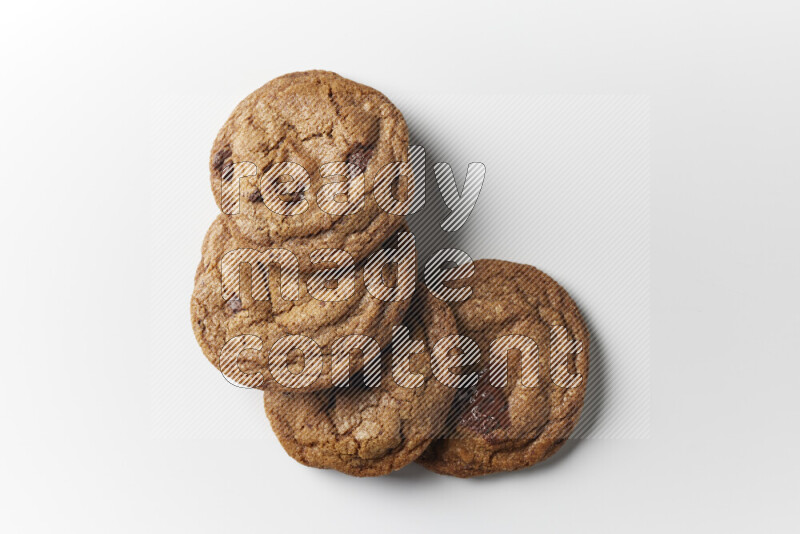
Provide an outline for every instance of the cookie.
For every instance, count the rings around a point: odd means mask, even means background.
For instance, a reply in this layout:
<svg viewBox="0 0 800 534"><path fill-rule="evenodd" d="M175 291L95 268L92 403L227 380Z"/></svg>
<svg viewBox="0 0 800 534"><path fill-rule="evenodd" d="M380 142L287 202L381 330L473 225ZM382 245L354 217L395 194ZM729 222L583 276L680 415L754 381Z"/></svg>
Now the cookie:
<svg viewBox="0 0 800 534"><path fill-rule="evenodd" d="M210 177L215 198L223 213L233 214L232 207L239 198L239 211L231 217L231 230L241 238L269 247L282 246L289 242L297 253L323 248L347 249L357 262L382 243L404 223L404 216L385 212L375 200L374 179L387 164L408 161L408 130L402 114L382 93L327 71L308 71L284 75L269 82L245 98L235 109L220 131L213 145L210 158ZM325 183L346 180L363 186L363 205L356 204L356 195L331 194L330 186L322 192ZM339 178L330 178L331 172L322 173L319 166L338 162L350 165L338 173ZM399 200L408 193L408 182L398 178L391 191ZM292 203L292 215L278 210L264 199L275 199ZM278 183L287 180L284 172L289 172L297 181L287 186ZM329 209L335 198L337 202L350 200L354 205L338 204L336 210ZM302 192L299 182L306 178L308 189ZM354 212L337 213L343 207ZM237 181L242 193L234 187Z"/></svg>
<svg viewBox="0 0 800 534"><path fill-rule="evenodd" d="M437 340L456 333L455 322L447 304L432 297L425 289L420 288L404 322L412 340L424 341L424 349L410 356L410 371L424 376L419 387L404 387L396 382L394 372L389 372L391 357L386 350L383 355L383 370L379 387L365 386L364 372L353 378L348 386L312 393L300 393L271 384L264 390L264 406L273 430L289 455L302 464L313 467L334 469L355 476L375 476L387 474L402 467L416 459L441 432L455 390L433 378L430 353Z"/></svg>
<svg viewBox="0 0 800 534"><path fill-rule="evenodd" d="M249 254L238 285L232 283L226 299L223 293L222 262L227 252L253 246L240 240L232 233L226 216L220 214L209 229L202 246L202 259L197 271L191 302L191 318L195 336L205 355L218 368L229 369L232 361L238 361L239 368L249 376L248 386L264 387L258 373L268 381L272 379L267 356L276 341L286 336L299 335L312 339L320 349L318 354L309 353L308 359L320 361L319 378L306 388L310 391L330 386L330 354L332 343L340 337L352 334L370 336L382 345L390 341L392 326L400 324L412 299L386 301L375 297L367 290L363 278L364 264L354 264L351 297L335 301L320 300L318 292L326 289L318 287L312 296L310 283L319 271L308 269L297 276L299 289L296 300L287 300L287 270L265 265ZM307 361L296 351L289 351L286 366L291 372L302 371L305 364L316 368L317 361ZM300 265L310 266L307 256L296 254ZM358 372L360 362L354 361L351 371ZM231 357L224 362L220 360L224 350ZM389 273L388 280L397 282Z"/></svg>
<svg viewBox="0 0 800 534"><path fill-rule="evenodd" d="M440 474L469 477L524 468L546 459L562 445L577 424L583 402L589 362L589 334L576 305L564 289L544 273L530 266L495 260L474 261L474 276L452 287L470 285L473 292L469 299L452 305L460 333L472 339L482 352L476 385L457 397L451 409L450 424L447 437L436 441L417 461L425 467ZM489 365L492 346L497 355L507 355L506 373L500 363L496 368ZM505 358L497 357L495 362L502 362Z"/></svg>

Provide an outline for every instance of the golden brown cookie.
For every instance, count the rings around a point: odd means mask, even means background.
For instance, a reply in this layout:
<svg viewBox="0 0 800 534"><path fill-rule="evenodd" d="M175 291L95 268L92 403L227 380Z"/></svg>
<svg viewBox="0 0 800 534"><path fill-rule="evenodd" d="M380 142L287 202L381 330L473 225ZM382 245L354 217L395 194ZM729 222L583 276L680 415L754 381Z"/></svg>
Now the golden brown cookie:
<svg viewBox="0 0 800 534"><path fill-rule="evenodd" d="M382 93L327 71L305 71L285 75L271 81L248 96L237 106L220 131L213 145L210 158L211 182L216 201L224 213L231 213L232 202L241 199L238 213L232 216L231 230L241 238L266 246L282 246L287 242L299 253L321 248L347 248L357 262L386 240L404 221L403 217L385 212L376 203L373 186L376 175L386 164L408 161L408 130L402 114ZM356 198L330 194L330 186L321 194L324 183L349 180L356 185L362 178L364 191L362 208L350 214L332 214L319 206L325 199L339 201ZM299 181L297 167L283 168L287 162L299 165L307 174L309 189L302 193L298 181L283 185L277 185L288 180L282 172L288 170ZM319 166L336 162L348 163L350 167L336 178L324 178ZM288 215L275 211L268 200L275 198L292 203L293 209L306 208L302 213ZM230 194L230 184L240 182L241 194Z"/></svg>
<svg viewBox="0 0 800 534"><path fill-rule="evenodd" d="M400 324L411 300L385 301L375 297L367 291L363 278L363 264L354 265L351 297L342 300L328 301L320 299L320 286L312 296L310 282L320 271L337 267L321 261L313 271L306 255L296 254L300 264L308 267L299 277L297 300L287 300L285 281L288 273L271 265L266 266L250 252L243 256L249 263L234 263L242 266L240 284L228 284L228 298L223 297L223 257L231 251L251 248L252 244L239 240L230 230L226 216L220 215L210 227L202 246L202 259L197 271L191 303L191 319L196 338L207 358L217 367L227 371L234 358L238 358L239 369L247 373L260 372L267 381L271 380L267 357L275 342L289 335L301 335L312 339L320 348L321 367L318 380L307 386L308 391L330 386L330 356L332 343L339 337L354 334L370 336L382 345L389 341L393 326ZM292 373L303 369L304 360L297 351L287 353L287 366ZM354 359L352 373L359 369L360 362ZM224 348L229 358L221 362ZM247 384L259 388L265 384ZM266 246L252 250L264 251Z"/></svg>
<svg viewBox="0 0 800 534"><path fill-rule="evenodd" d="M589 334L576 305L564 289L544 273L530 266L495 260L479 260L474 263L474 275L452 287L472 286L473 294L468 300L451 305L461 334L473 338L482 352L478 383L470 390L458 395L451 409L449 436L436 441L418 460L424 467L441 474L469 477L528 467L549 457L563 444L577 423L583 403L586 381L588 377ZM493 346L497 355L507 355L507 374L499 367L496 375L489 364ZM506 377L505 387L495 387L495 383L503 384L500 377Z"/></svg>
<svg viewBox="0 0 800 534"><path fill-rule="evenodd" d="M311 393L300 393L271 384L264 391L265 410L275 433L286 451L297 461L308 466L334 469L354 476L375 476L387 474L402 467L417 458L440 433L456 390L437 381L433 376L430 352L438 339L457 333L455 323L448 305L431 296L426 289L420 288L404 322L412 339L425 342L423 350L410 356L408 369L424 377L418 387L403 387L403 378L397 380L399 366L391 366L391 354L400 354L394 350L384 352L380 385L373 388L364 384L364 372L351 379L349 386Z"/></svg>

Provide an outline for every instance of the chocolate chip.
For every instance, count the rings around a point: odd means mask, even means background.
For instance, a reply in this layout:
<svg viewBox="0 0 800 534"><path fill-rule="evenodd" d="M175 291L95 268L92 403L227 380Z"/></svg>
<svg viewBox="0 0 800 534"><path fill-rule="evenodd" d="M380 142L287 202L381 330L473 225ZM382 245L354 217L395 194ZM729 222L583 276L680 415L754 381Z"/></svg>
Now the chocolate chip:
<svg viewBox="0 0 800 534"><path fill-rule="evenodd" d="M263 198L261 194L260 190L256 189L255 191L250 194L248 198L250 202L254 203L263 202Z"/></svg>
<svg viewBox="0 0 800 534"><path fill-rule="evenodd" d="M240 312L243 308L242 303L238 296L235 296L229 300L226 304L229 311L233 314Z"/></svg>
<svg viewBox="0 0 800 534"><path fill-rule="evenodd" d="M281 200L285 202L298 202L303 199L302 192L298 191L291 194L286 194L280 195Z"/></svg>
<svg viewBox="0 0 800 534"><path fill-rule="evenodd" d="M278 198L284 202L298 202L303 199L303 191L297 191L290 194L277 194ZM267 174L275 164L271 163L263 167L262 174ZM280 177L273 177L274 181L277 182L280 180ZM277 183L273 183L272 188L280 187ZM259 191L259 200L262 201L264 200ZM251 197L251 201L256 202L252 198L255 193Z"/></svg>
<svg viewBox="0 0 800 534"><path fill-rule="evenodd" d="M360 171L362 174L366 170L368 163L372 156L374 149L374 145L365 145L358 143L352 148L346 159L347 163L355 165Z"/></svg>
<svg viewBox="0 0 800 534"><path fill-rule="evenodd" d="M214 170L218 173L220 172L226 163L227 159L231 157L232 153L230 146L226 146L221 149L217 151L214 155L212 159L212 165Z"/></svg>

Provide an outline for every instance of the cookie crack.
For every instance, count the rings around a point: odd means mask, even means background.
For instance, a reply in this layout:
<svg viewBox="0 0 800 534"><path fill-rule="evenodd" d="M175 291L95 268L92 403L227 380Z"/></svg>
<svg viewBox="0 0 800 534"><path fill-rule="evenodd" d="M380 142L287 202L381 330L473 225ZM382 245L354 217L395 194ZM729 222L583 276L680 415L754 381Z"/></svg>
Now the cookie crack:
<svg viewBox="0 0 800 534"><path fill-rule="evenodd" d="M332 88L329 84L328 87L328 98L334 107L334 110L337 117L339 117L341 109L339 104L336 100L335 96L333 94Z"/></svg>

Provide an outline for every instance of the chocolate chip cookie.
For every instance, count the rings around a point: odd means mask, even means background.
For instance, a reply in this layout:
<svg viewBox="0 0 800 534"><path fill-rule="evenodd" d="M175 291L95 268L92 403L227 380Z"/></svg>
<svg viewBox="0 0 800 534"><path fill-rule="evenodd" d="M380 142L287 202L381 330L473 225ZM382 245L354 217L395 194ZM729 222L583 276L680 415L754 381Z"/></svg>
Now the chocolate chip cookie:
<svg viewBox="0 0 800 534"><path fill-rule="evenodd" d="M197 340L207 358L229 377L230 364L238 362L239 369L248 375L247 386L261 387L274 378L275 368L270 368L267 356L276 341L287 336L304 336L313 340L320 349L304 354L290 349L286 355L286 368L293 373L312 365L319 371L317 380L306 386L306 390L316 390L331 386L331 345L337 338L352 334L369 336L382 345L389 341L393 326L400 324L412 299L388 301L374 297L366 288L363 277L364 264L354 264L348 277L351 281L347 298L329 293L341 290L345 284L340 282L332 287L321 273L338 269L342 264L319 262L314 270L308 256L297 254L298 264L305 269L276 268L266 257L258 255L260 249L250 249L251 243L241 241L232 233L226 215L219 215L208 231L202 247L202 259L195 276L195 285L191 300L191 320ZM243 255L234 256L233 269L228 268L228 285L223 287L224 263L237 249L247 249ZM361 361L354 359L350 371L354 373L360 369ZM294 289L288 281L293 273L298 283ZM393 279L390 271L386 277L391 283ZM223 353L231 358L221 361ZM286 254L272 258L285 259Z"/></svg>
<svg viewBox="0 0 800 534"><path fill-rule="evenodd" d="M549 457L563 444L577 423L583 403L586 381L588 377L589 334L576 305L564 289L544 273L530 266L495 260L481 260L474 263L474 276L453 286L471 286L473 293L469 299L452 305L460 333L476 342L481 352L481 362L476 374L478 381L474 387L459 394L451 407L449 436L433 443L418 460L424 467L441 474L468 477L528 467Z"/></svg>
<svg viewBox="0 0 800 534"><path fill-rule="evenodd" d="M357 262L382 243L403 224L404 217L380 209L375 197L375 179L388 163L408 162L408 130L402 114L382 93L327 71L308 71L284 75L271 81L248 96L237 106L220 131L213 145L210 160L211 182L215 198L223 213L232 214L231 231L240 238L265 246L282 246L289 241L297 253L322 248L348 249ZM408 183L396 172L391 182L393 194L401 197L409 194ZM329 186L330 182L349 183L340 189ZM322 164L340 164L322 168Z"/></svg>
<svg viewBox="0 0 800 534"><path fill-rule="evenodd" d="M419 387L407 387L398 376L399 365L390 366L391 356L385 350L380 385L373 387L366 385L365 371L354 377L348 386L312 393L300 393L270 384L264 392L265 411L275 432L284 448L295 460L308 466L335 469L354 476L372 476L383 475L400 468L417 458L440 432L456 389L445 385L433 377L430 354L433 347L438 340L456 333L456 325L450 310L446 304L430 296L426 289L420 287L404 322L410 334L410 339L425 342L418 353L410 355L408 370L422 376ZM390 351L395 355L401 354L404 344L400 343Z"/></svg>

